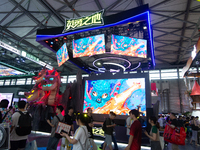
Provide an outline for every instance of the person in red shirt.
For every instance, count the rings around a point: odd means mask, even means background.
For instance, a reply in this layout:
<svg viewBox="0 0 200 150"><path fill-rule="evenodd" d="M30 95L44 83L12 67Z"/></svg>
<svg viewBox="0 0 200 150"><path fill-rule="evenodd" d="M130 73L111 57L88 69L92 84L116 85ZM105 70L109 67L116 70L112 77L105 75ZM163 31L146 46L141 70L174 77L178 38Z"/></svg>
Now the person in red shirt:
<svg viewBox="0 0 200 150"><path fill-rule="evenodd" d="M142 132L142 126L138 119L137 118L139 115L139 111L135 109L133 109L132 111L131 109L130 115L131 119L135 120L134 121L132 125L131 124L130 132L130 136L129 140L128 145L125 149L126 150L141 150L141 146Z"/></svg>

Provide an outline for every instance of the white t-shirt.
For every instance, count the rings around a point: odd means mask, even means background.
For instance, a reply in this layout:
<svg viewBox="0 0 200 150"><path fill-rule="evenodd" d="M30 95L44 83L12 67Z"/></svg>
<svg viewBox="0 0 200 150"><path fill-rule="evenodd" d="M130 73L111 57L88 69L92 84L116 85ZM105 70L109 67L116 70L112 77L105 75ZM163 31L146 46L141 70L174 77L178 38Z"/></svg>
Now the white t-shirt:
<svg viewBox="0 0 200 150"><path fill-rule="evenodd" d="M86 135L88 138L88 131L86 126L80 126L76 131L74 136L74 140L75 139L78 141L80 141L75 144L73 144L73 150L82 150L82 149L80 144L80 142L85 150L86 143L85 145L86 141Z"/></svg>
<svg viewBox="0 0 200 150"><path fill-rule="evenodd" d="M134 120L130 118L130 115L126 120L126 126L131 126L134 121L132 121ZM130 135L130 128L127 127L127 135Z"/></svg>
<svg viewBox="0 0 200 150"><path fill-rule="evenodd" d="M21 115L19 112L15 112L12 116L12 126L14 126L14 127L10 135L10 141L15 141L24 140L28 138L28 135L24 136L18 136L15 131L16 126L17 128L19 118ZM27 113L27 111L23 111L23 113Z"/></svg>

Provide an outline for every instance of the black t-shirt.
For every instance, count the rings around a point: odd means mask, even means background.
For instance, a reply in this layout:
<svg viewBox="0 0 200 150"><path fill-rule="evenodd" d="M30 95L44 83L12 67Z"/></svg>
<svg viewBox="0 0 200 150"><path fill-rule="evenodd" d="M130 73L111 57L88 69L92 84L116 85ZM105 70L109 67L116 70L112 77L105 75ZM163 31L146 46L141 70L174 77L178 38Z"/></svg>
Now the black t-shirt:
<svg viewBox="0 0 200 150"><path fill-rule="evenodd" d="M184 126L184 121L182 120L178 120L179 126L182 127Z"/></svg>
<svg viewBox="0 0 200 150"><path fill-rule="evenodd" d="M87 128L90 135L91 135L90 138L95 138L93 136L92 127L91 127L88 125L87 124ZM91 116L90 118L88 115L88 124L91 123L93 122L93 117Z"/></svg>
<svg viewBox="0 0 200 150"><path fill-rule="evenodd" d="M105 131L105 134L110 135L114 134L113 133L113 127L106 127ZM112 125L113 123L113 121L109 118L107 118L106 121L106 126L108 125Z"/></svg>
<svg viewBox="0 0 200 150"><path fill-rule="evenodd" d="M67 114L66 116L65 114L65 122L69 125L73 125L73 117Z"/></svg>
<svg viewBox="0 0 200 150"><path fill-rule="evenodd" d="M171 119L171 125L175 125L173 126L177 127L179 126L178 120L177 119L173 119L172 121Z"/></svg>

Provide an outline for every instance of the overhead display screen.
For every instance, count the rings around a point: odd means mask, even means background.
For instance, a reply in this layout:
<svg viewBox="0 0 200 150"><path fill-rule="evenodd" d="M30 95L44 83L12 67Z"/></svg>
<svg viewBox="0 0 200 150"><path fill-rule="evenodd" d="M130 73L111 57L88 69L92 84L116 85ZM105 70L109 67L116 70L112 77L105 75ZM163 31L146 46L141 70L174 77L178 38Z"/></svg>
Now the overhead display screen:
<svg viewBox="0 0 200 150"><path fill-rule="evenodd" d="M73 40L73 45L72 43L73 49L73 58L81 57L86 56L90 56L94 55L101 54L105 53L105 41L104 34L99 34L101 35L92 36L88 37L75 40Z"/></svg>
<svg viewBox="0 0 200 150"><path fill-rule="evenodd" d="M130 37L121 36L117 35L111 35L111 54L116 54L130 56L136 57L147 58L147 40L134 38Z"/></svg>
<svg viewBox="0 0 200 150"><path fill-rule="evenodd" d="M142 112L146 114L146 99L145 82L145 78L127 78L123 79L118 79L96 80L86 80L85 83L84 99L83 112L86 112L88 107L92 108L93 112L93 113L100 114L109 114L111 110L112 111L116 113L118 115L128 115L130 110L134 109L138 109L138 107L140 107Z"/></svg>
<svg viewBox="0 0 200 150"><path fill-rule="evenodd" d="M59 67L69 59L69 57L66 44L67 43L63 44L63 46L58 50L56 54L57 58L58 65Z"/></svg>
<svg viewBox="0 0 200 150"><path fill-rule="evenodd" d="M17 75L21 75L25 73L18 71L11 68L5 67L7 66L0 65L0 76L4 76Z"/></svg>

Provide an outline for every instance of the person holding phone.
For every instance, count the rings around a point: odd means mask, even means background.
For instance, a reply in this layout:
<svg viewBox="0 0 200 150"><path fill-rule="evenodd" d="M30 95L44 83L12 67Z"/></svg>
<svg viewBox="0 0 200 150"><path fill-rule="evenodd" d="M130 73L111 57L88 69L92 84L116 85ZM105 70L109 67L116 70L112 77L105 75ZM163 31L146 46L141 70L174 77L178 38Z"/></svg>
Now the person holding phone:
<svg viewBox="0 0 200 150"><path fill-rule="evenodd" d="M160 143L160 139L159 130L160 127L158 121L157 123L157 118L155 116L151 116L149 119L149 123L150 123L152 127L149 135L146 130L145 132L144 130L144 134L149 138L150 138L151 144L151 150L162 150Z"/></svg>

